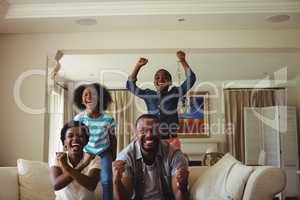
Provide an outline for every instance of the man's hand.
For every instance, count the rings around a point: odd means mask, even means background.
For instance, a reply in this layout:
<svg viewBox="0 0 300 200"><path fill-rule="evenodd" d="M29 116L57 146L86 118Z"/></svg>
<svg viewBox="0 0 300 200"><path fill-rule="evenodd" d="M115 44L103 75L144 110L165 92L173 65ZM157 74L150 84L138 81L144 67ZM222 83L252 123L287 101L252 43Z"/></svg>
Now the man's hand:
<svg viewBox="0 0 300 200"><path fill-rule="evenodd" d="M182 51L177 51L176 54L177 57L179 62L186 62L185 57L185 53Z"/></svg>
<svg viewBox="0 0 300 200"><path fill-rule="evenodd" d="M175 175L177 183L177 186L180 191L185 192L187 191L188 179L189 171L186 169L180 168L176 170L176 175Z"/></svg>
<svg viewBox="0 0 300 200"><path fill-rule="evenodd" d="M130 177L124 176L123 175L124 170L125 172L126 161L122 160L117 160L113 162L112 162L113 182L113 189L114 199L117 200L132 199L129 197L131 197L133 190L132 182Z"/></svg>
<svg viewBox="0 0 300 200"><path fill-rule="evenodd" d="M136 62L136 67L141 67L147 64L148 63L148 59L141 57L137 63Z"/></svg>
<svg viewBox="0 0 300 200"><path fill-rule="evenodd" d="M113 181L115 183L119 183L121 181L123 174L123 173L125 170L125 166L126 162L122 160L117 160L112 163Z"/></svg>

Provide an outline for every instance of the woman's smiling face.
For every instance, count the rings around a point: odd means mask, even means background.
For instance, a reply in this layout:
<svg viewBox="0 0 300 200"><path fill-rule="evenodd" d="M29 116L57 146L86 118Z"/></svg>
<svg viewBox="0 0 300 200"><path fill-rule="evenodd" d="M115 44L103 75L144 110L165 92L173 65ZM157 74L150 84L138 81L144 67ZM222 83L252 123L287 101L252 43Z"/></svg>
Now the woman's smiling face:
<svg viewBox="0 0 300 200"><path fill-rule="evenodd" d="M72 127L67 130L64 142L65 147L66 147L68 152L74 154L81 153L83 152L83 148L86 144L87 143L87 139L84 131L81 131L80 127Z"/></svg>

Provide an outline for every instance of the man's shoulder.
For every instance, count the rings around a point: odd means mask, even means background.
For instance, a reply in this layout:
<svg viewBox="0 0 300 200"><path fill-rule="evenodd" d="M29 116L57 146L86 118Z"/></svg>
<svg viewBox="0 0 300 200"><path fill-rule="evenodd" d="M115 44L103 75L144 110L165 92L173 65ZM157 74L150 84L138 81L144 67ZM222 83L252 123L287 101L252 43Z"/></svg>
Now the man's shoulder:
<svg viewBox="0 0 300 200"><path fill-rule="evenodd" d="M173 176L176 172L176 169L181 168L188 168L188 160L184 153L179 149L176 149L173 145L167 144L163 144L162 146L163 152L164 150L163 157L163 161L165 169L165 170Z"/></svg>
<svg viewBox="0 0 300 200"><path fill-rule="evenodd" d="M169 144L168 142L161 140L160 141L160 146L161 150L165 153L166 152L173 152L179 150L180 152L180 150L175 148L174 146Z"/></svg>
<svg viewBox="0 0 300 200"><path fill-rule="evenodd" d="M133 156L135 152L135 147L136 149L135 145L136 141L134 141L132 142L119 153L117 157L117 160L126 160Z"/></svg>
<svg viewBox="0 0 300 200"><path fill-rule="evenodd" d="M176 149L173 145L171 145L168 143L164 141L161 141L160 144L161 152L164 158L167 159L173 159L177 156L180 155L184 155L182 151L180 149Z"/></svg>

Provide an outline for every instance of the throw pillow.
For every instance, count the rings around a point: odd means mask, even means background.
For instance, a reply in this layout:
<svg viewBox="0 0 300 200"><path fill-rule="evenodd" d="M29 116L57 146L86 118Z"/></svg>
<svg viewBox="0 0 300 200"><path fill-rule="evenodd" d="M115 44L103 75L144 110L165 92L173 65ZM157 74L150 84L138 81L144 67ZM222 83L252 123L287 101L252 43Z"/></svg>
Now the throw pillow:
<svg viewBox="0 0 300 200"><path fill-rule="evenodd" d="M195 200L199 199L214 200L241 200L244 192L245 185L254 168L243 165L233 157L229 154L227 154L214 165L205 171L204 174L199 177L191 189L191 198Z"/></svg>
<svg viewBox="0 0 300 200"><path fill-rule="evenodd" d="M55 199L55 196L52 183L51 184L50 171L48 164L46 163L41 162L37 161L31 161L22 159L18 159L17 161L17 165L19 177L20 196L20 200L51 200Z"/></svg>

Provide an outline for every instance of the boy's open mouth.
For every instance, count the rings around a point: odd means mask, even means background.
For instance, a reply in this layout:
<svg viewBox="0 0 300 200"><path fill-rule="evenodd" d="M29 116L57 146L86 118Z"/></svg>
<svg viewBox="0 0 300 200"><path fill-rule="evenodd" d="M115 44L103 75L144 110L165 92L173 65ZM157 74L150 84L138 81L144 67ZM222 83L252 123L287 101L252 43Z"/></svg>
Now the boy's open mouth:
<svg viewBox="0 0 300 200"><path fill-rule="evenodd" d="M163 86L167 85L167 82L163 82L162 83L158 83L157 82L158 86Z"/></svg>

